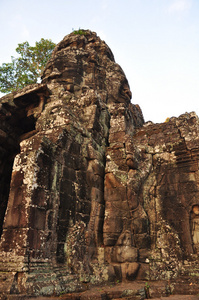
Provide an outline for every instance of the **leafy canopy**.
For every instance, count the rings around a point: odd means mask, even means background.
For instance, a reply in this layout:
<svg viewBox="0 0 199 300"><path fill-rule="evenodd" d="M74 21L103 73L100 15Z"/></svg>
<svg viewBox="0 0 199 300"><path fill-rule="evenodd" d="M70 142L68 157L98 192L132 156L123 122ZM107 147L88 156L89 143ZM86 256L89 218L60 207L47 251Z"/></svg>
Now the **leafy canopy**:
<svg viewBox="0 0 199 300"><path fill-rule="evenodd" d="M49 59L56 44L50 40L42 38L39 42L36 42L34 47L30 46L27 41L17 45L16 52L20 55L17 58L11 57L11 63L3 63L0 67L0 92L4 93L8 93L24 87L29 84L37 83L39 80L42 74L46 64Z"/></svg>

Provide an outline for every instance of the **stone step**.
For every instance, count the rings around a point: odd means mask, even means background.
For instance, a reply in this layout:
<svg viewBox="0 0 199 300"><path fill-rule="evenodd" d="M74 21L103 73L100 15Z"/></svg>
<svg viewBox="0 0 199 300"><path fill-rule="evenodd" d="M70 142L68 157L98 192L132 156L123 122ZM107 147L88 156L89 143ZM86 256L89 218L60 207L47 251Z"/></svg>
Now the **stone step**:
<svg viewBox="0 0 199 300"><path fill-rule="evenodd" d="M134 300L157 299L180 299L178 300L187 299L199 299L192 296L190 298L186 298L182 295L195 295L199 294L199 287L197 284L193 284L187 283L179 279L174 282L161 281L141 282L122 283L114 285L110 285L87 287L90 289L82 291L74 292L60 293L59 297L56 295L52 296L53 285L46 285L42 287L39 294L35 294L35 297L30 297L26 294L27 295L21 294L13 294L8 296L7 300L22 300L20 299L29 300L31 299L38 300L93 300L91 299L100 300L109 300L107 299L117 300L121 299L126 300ZM4 299L0 297L0 299Z"/></svg>
<svg viewBox="0 0 199 300"><path fill-rule="evenodd" d="M170 282L170 285L172 294L191 295L195 295L199 294L199 276L196 276L196 275L189 272L189 270L186 270L185 275L182 275L175 279Z"/></svg>
<svg viewBox="0 0 199 300"><path fill-rule="evenodd" d="M75 276L70 274L69 275L67 271L59 272L61 271L57 272L54 269L52 273L47 272L47 273L42 272L40 273L32 273L28 274L27 280L26 283L28 295L29 294L41 296L49 296L54 295L59 296L66 293L70 293L75 291L80 292L78 291L83 291L87 288L81 283L79 283L79 281Z"/></svg>
<svg viewBox="0 0 199 300"><path fill-rule="evenodd" d="M199 293L199 288L198 284L194 283L187 284L183 283L176 283L174 286L172 293L174 294L183 295L198 295Z"/></svg>

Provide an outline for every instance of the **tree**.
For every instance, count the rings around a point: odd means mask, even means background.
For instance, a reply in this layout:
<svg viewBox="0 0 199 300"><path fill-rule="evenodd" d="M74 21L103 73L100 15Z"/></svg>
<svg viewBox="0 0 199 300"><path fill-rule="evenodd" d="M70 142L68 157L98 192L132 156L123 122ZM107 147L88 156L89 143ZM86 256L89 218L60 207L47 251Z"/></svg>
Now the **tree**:
<svg viewBox="0 0 199 300"><path fill-rule="evenodd" d="M4 93L8 93L24 87L29 84L36 83L38 82L43 72L45 66L51 55L54 48L56 44L50 40L42 38L39 42L36 42L34 47L30 46L27 41L17 45L16 52L20 55L17 58L11 57L11 63L3 63L0 67L0 92Z"/></svg>

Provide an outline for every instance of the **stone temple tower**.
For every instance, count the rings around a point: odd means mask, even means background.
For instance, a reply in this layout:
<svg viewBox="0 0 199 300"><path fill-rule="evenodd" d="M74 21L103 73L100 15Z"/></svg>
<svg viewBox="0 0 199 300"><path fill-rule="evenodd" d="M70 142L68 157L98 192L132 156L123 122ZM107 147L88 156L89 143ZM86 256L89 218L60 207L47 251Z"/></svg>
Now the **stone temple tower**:
<svg viewBox="0 0 199 300"><path fill-rule="evenodd" d="M68 35L57 45L44 71L41 84L30 85L20 91L14 92L0 99L0 287L0 291L5 294L48 295L55 295L84 289L86 283L96 284L110 281L155 280L159 279L171 280L183 272L184 260L192 259L192 267L197 260L199 248L199 121L195 113L185 114L161 124L145 123L140 107L131 103L131 92L124 72L116 62L110 48L95 33L87 30Z"/></svg>

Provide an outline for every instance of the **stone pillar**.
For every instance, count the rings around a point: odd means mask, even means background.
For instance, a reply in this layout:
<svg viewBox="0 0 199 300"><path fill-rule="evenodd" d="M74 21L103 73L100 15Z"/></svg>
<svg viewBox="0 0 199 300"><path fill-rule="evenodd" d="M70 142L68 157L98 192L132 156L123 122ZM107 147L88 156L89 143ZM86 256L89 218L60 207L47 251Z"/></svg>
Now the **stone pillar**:
<svg viewBox="0 0 199 300"><path fill-rule="evenodd" d="M0 238L1 236L4 217L7 205L10 185L11 176L13 161L14 157L19 150L18 136L15 133L14 129L9 126L9 124L2 120L0 126Z"/></svg>

